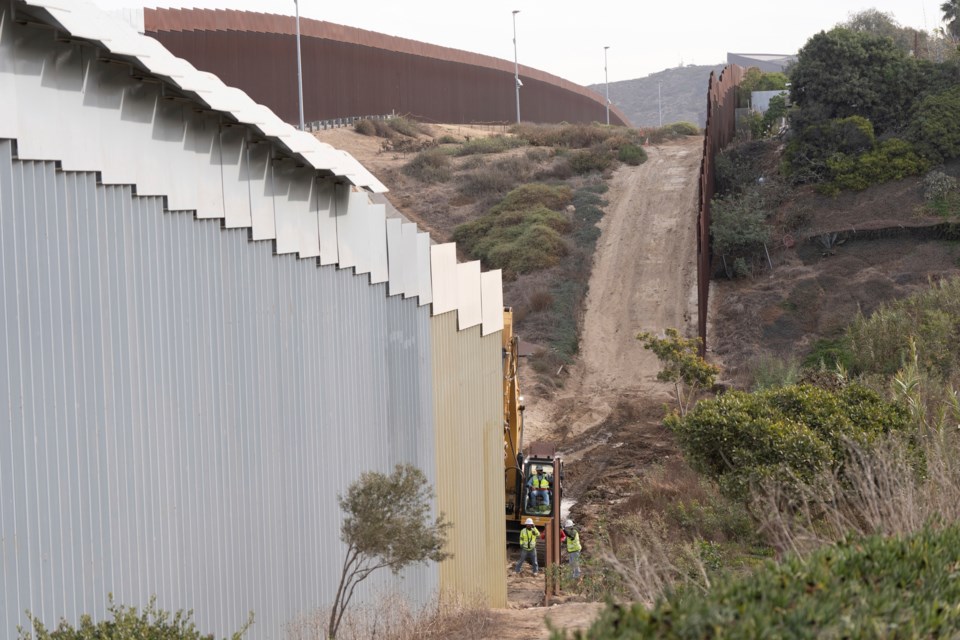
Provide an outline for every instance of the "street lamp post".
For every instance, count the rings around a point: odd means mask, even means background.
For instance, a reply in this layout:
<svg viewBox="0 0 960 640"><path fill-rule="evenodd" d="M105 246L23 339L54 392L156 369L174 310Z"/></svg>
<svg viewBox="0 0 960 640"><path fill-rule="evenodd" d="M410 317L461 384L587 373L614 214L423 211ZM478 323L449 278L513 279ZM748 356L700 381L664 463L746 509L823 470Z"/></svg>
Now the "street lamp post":
<svg viewBox="0 0 960 640"><path fill-rule="evenodd" d="M606 103L606 123L609 127L610 121L610 109L609 86L608 78L607 59L607 52L610 47L608 46L604 46L604 61L605 81Z"/></svg>
<svg viewBox="0 0 960 640"><path fill-rule="evenodd" d="M517 124L520 124L520 87L522 86L519 77L517 50L516 27L516 16L521 10L513 10L513 41L515 57L515 82L516 104L516 118Z"/></svg>
<svg viewBox="0 0 960 640"><path fill-rule="evenodd" d="M298 94L299 112L299 128L301 131L305 130L304 114L303 95L302 73L301 54L300 23L298 0L294 0L296 11L296 39L297 61Z"/></svg>

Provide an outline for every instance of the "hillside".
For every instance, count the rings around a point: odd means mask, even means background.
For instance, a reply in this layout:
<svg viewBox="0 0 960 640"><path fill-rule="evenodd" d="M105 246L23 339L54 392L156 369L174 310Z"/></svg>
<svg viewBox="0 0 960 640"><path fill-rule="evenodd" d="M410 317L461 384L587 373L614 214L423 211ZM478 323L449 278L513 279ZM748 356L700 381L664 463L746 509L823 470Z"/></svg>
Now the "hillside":
<svg viewBox="0 0 960 640"><path fill-rule="evenodd" d="M660 113L657 106L662 106L662 124L677 122L692 122L703 128L706 118L706 102L705 98L710 72L720 72L724 65L688 65L662 71L642 78L609 83L610 101L622 110L635 127L655 127L660 125ZM605 87L602 83L588 87L604 95ZM660 92L658 105L658 84Z"/></svg>

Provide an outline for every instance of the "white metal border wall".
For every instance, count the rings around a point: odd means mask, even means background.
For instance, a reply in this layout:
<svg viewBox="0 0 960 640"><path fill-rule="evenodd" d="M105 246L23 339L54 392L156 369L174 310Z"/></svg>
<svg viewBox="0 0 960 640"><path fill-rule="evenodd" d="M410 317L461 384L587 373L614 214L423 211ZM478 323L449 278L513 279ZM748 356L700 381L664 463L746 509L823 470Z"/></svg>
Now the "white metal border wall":
<svg viewBox="0 0 960 640"><path fill-rule="evenodd" d="M57 171L53 162L11 160L11 141L0 141L0 254L4 292L0 322L0 414L5 425L0 436L0 633L12 634L27 608L50 624L61 616L76 621L82 612L102 616L107 592L124 604L144 604L153 593L166 608L193 608L201 628L221 634L237 627L252 609L259 618L251 637L278 637L284 624L332 599L342 558L336 495L363 471L410 461L435 478L430 335L428 310L346 271L273 254L268 244L247 242L246 234L184 213L164 213L159 198L134 197L129 187L97 185L94 174ZM422 566L404 573L403 590L415 602L426 602L438 587L437 566ZM370 587L392 583L388 571Z"/></svg>
<svg viewBox="0 0 960 640"><path fill-rule="evenodd" d="M14 0L0 6L0 136L0 168L9 178L0 188L0 243L4 267L2 409L12 428L0 437L0 556L3 592L2 629L11 630L27 607L45 619L102 613L106 588L128 605L155 591L166 608L193 607L202 626L222 633L237 626L251 608L259 615L254 637L273 637L284 623L327 600L331 557L339 558L337 492L364 470L410 460L436 478L429 315L436 281L455 274L445 298L463 330L481 323L484 337L502 329L500 273L480 273L475 265L431 264L434 247L414 225L384 221L384 211L357 188L383 188L343 152L313 146L262 108L220 109L237 94L174 58L116 31L90 39L102 26L88 3L31 1L32 13L11 14L25 4ZM416 601L424 601L437 586L437 568L412 571L402 587Z"/></svg>

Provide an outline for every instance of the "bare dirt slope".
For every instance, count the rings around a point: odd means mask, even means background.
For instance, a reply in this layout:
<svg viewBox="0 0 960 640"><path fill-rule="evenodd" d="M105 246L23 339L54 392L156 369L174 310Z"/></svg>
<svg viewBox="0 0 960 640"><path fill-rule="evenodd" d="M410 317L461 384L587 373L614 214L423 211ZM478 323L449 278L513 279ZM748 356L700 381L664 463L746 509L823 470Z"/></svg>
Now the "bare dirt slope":
<svg viewBox="0 0 960 640"><path fill-rule="evenodd" d="M627 398L667 401L670 388L655 380L659 367L654 355L644 350L635 337L639 331L661 332L671 326L690 336L695 332L696 304L696 235L698 170L701 160L702 138L690 137L657 146L646 147L650 160L637 167L624 166L617 170L612 181L591 276L580 344L580 358L559 398L541 402L531 397L528 439L549 438L556 422L562 421L565 437L575 436L608 417L616 404Z"/></svg>

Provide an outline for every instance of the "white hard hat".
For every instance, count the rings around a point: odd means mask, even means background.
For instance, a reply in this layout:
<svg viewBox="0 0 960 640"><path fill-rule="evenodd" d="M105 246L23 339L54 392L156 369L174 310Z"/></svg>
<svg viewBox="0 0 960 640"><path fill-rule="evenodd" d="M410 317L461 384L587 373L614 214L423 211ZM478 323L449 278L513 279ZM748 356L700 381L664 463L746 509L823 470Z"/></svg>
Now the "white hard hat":
<svg viewBox="0 0 960 640"><path fill-rule="evenodd" d="M534 523L532 519L533 518L527 518L524 524L527 525L533 525Z"/></svg>
<svg viewBox="0 0 960 640"><path fill-rule="evenodd" d="M574 526L574 522L570 519L567 519L564 524L564 527L568 527L566 528L572 527Z"/></svg>

